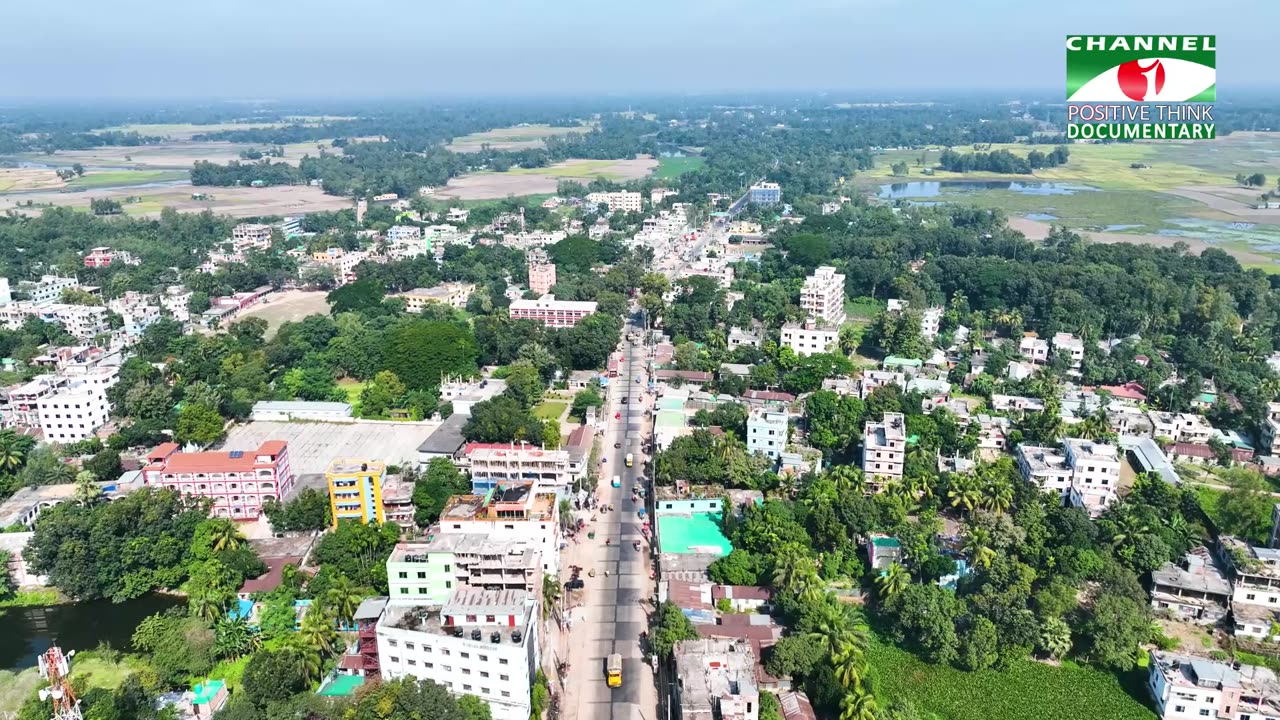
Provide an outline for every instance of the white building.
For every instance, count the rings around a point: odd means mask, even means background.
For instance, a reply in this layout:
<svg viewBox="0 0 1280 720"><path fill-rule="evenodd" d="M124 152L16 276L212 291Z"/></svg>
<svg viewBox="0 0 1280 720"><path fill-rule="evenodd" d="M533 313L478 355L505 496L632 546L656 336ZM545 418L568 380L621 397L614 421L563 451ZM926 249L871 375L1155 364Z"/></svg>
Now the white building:
<svg viewBox="0 0 1280 720"><path fill-rule="evenodd" d="M531 713L530 689L540 663L537 601L524 591L491 591L466 589L457 591L443 605L387 606L377 624L376 637L381 678L388 680L409 677L433 681L442 685L455 695L474 695L489 704L494 720L528 720Z"/></svg>
<svg viewBox="0 0 1280 720"><path fill-rule="evenodd" d="M1272 455L1280 455L1280 402L1270 402L1267 406L1267 417L1261 425L1261 440Z"/></svg>
<svg viewBox="0 0 1280 720"><path fill-rule="evenodd" d="M673 651L677 680L672 685L678 710L673 716L679 720L759 720L760 693L756 670L757 659L750 641L734 638L702 638L679 642Z"/></svg>
<svg viewBox="0 0 1280 720"><path fill-rule="evenodd" d="M385 236L388 243L394 245L403 245L414 244L421 240L422 236L421 228L416 226L396 225L387 229Z"/></svg>
<svg viewBox="0 0 1280 720"><path fill-rule="evenodd" d="M1203 416L1190 413L1173 413L1154 411L1149 411L1146 416L1152 427L1153 437L1166 437L1178 443L1207 444L1211 438L1219 436L1217 432Z"/></svg>
<svg viewBox="0 0 1280 720"><path fill-rule="evenodd" d="M588 194L585 199L587 203L594 205L606 204L610 212L640 212L642 208L642 195L638 192L620 191L604 193L598 192Z"/></svg>
<svg viewBox="0 0 1280 720"><path fill-rule="evenodd" d="M80 283L76 277L63 277L56 275L43 275L38 282L23 281L19 283L19 289L27 294L30 302L35 305L40 306L58 302L64 290L72 288L80 288Z"/></svg>
<svg viewBox="0 0 1280 720"><path fill-rule="evenodd" d="M801 290L800 299L800 307L821 323L837 327L845 321L844 300L845 275L836 272L834 267L822 266L815 269L813 274L807 277Z"/></svg>
<svg viewBox="0 0 1280 720"><path fill-rule="evenodd" d="M1050 346L1048 342L1037 337L1028 336L1022 338L1019 344L1019 351L1022 356L1035 363L1046 363L1049 357Z"/></svg>
<svg viewBox="0 0 1280 720"><path fill-rule="evenodd" d="M190 313L188 307L193 292L181 285L167 287L159 297L160 306L170 314L175 320L186 323L190 318Z"/></svg>
<svg viewBox="0 0 1280 720"><path fill-rule="evenodd" d="M436 535L463 534L481 534L495 540L514 540L525 541L536 547L542 558L543 571L554 575L558 574L560 534L558 508L559 497L555 493L545 492L531 482L500 487L481 495L459 495L450 498L431 534Z"/></svg>
<svg viewBox="0 0 1280 720"><path fill-rule="evenodd" d="M786 413L764 408L752 408L747 421L747 434L746 443L749 453L762 453L775 461L786 447L788 428L788 417Z"/></svg>
<svg viewBox="0 0 1280 720"><path fill-rule="evenodd" d="M44 307L44 311L53 313L52 321L57 322L62 325L67 332L80 339L87 340L110 330L107 308L100 306L91 306L55 304Z"/></svg>
<svg viewBox="0 0 1280 720"><path fill-rule="evenodd" d="M131 306L120 313L124 321L123 329L126 335L133 337L139 337L151 325L161 318L160 306L145 304Z"/></svg>
<svg viewBox="0 0 1280 720"><path fill-rule="evenodd" d="M1151 650L1147 687L1153 698L1157 717L1161 720L1200 720L1207 717L1216 720L1275 720L1280 717L1280 682L1270 668L1250 665L1236 666L1202 657Z"/></svg>
<svg viewBox="0 0 1280 720"><path fill-rule="evenodd" d="M900 480L902 478L906 451L906 432L904 415L899 413L885 413L882 422L867 422L864 429L863 456L862 467L866 481L878 492L886 481Z"/></svg>
<svg viewBox="0 0 1280 720"><path fill-rule="evenodd" d="M116 383L119 369L113 365L91 369L81 375L71 377L62 388L37 400L41 429L44 439L49 442L63 444L77 442L94 436L97 429L106 424L110 414L110 403L106 395L107 389Z"/></svg>
<svg viewBox="0 0 1280 720"><path fill-rule="evenodd" d="M1220 536L1217 548L1219 559L1232 570L1233 582L1231 605L1234 622L1233 632L1236 636L1263 641L1280 641L1273 629L1280 620L1280 550L1252 545L1232 536Z"/></svg>
<svg viewBox="0 0 1280 720"><path fill-rule="evenodd" d="M425 542L399 543L386 562L389 587L389 603L393 605L443 603L457 590L468 588L488 590L519 590L536 597L540 594L544 575L541 554L533 544L524 540L494 540L480 534L436 535Z"/></svg>
<svg viewBox="0 0 1280 720"><path fill-rule="evenodd" d="M906 378L905 374L899 372L882 370L869 370L864 372L859 380L858 393L860 399L866 400L875 389L889 385L895 385L905 388Z"/></svg>
<svg viewBox="0 0 1280 720"><path fill-rule="evenodd" d="M808 319L804 324L794 323L787 323L782 326L781 333L782 344L790 349L798 356L806 356L811 354L829 352L838 346L839 332L837 328L822 327L812 319Z"/></svg>
<svg viewBox="0 0 1280 720"><path fill-rule="evenodd" d="M556 491L562 497L569 495L576 477L571 466L568 450L563 449L551 450L535 445L508 443L470 443L464 449L464 459L461 468L470 474L473 491L479 493L486 492L490 489L521 482L536 482L540 489Z"/></svg>
<svg viewBox="0 0 1280 720"><path fill-rule="evenodd" d="M1080 367L1084 357L1084 341L1070 333L1059 332L1055 334L1052 341L1054 354L1067 357L1070 361L1072 367Z"/></svg>
<svg viewBox="0 0 1280 720"><path fill-rule="evenodd" d="M1119 484L1120 458L1116 446L1089 440L1068 438L1063 440L1062 452L1052 448L1022 445L1017 448L1018 465L1024 479L1037 485L1044 491L1057 494L1062 503L1084 508L1092 515L1100 514L1115 499Z"/></svg>
<svg viewBox="0 0 1280 720"><path fill-rule="evenodd" d="M270 247L272 229L270 225L253 223L240 223L232 229L232 244L234 249L239 252L250 248L257 249L266 249Z"/></svg>
<svg viewBox="0 0 1280 720"><path fill-rule="evenodd" d="M930 339L934 338L939 334L941 322L944 312L944 308L940 306L926 308L921 317L921 336Z"/></svg>
<svg viewBox="0 0 1280 720"><path fill-rule="evenodd" d="M715 280L722 289L728 289L734 281L734 268L722 258L710 258L691 263L682 270L680 277L705 277Z"/></svg>

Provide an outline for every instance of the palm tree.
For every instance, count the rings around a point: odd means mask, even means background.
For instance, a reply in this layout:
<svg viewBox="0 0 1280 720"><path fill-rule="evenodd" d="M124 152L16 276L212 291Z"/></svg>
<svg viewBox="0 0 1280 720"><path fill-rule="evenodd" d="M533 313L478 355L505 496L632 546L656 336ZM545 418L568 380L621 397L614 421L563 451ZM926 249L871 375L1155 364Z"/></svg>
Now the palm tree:
<svg viewBox="0 0 1280 720"><path fill-rule="evenodd" d="M990 532L985 528L975 527L969 529L967 535L964 546L977 567L989 568L996 556L995 551L990 547L991 537Z"/></svg>
<svg viewBox="0 0 1280 720"><path fill-rule="evenodd" d="M834 601L823 603L818 612L818 616L807 636L818 644L824 654L832 656L837 654L845 642L865 649L865 626L862 627L862 639L857 638L858 626L851 622L843 607Z"/></svg>
<svg viewBox="0 0 1280 720"><path fill-rule="evenodd" d="M336 633L333 626L333 618L320 608L312 606L303 618L301 626L296 635L301 645L322 656L330 654L334 651Z"/></svg>
<svg viewBox="0 0 1280 720"><path fill-rule="evenodd" d="M933 485L930 477L919 474L914 474L905 478L905 483L912 496L916 498L929 498L933 496Z"/></svg>
<svg viewBox="0 0 1280 720"><path fill-rule="evenodd" d="M261 636L250 627L246 618L240 617L224 617L218 621L215 628L217 653L220 657L236 659L253 651L261 646Z"/></svg>
<svg viewBox="0 0 1280 720"><path fill-rule="evenodd" d="M890 564L882 574L875 579L882 598L890 598L902 591L911 583L911 577L904 567L895 562Z"/></svg>
<svg viewBox="0 0 1280 720"><path fill-rule="evenodd" d="M96 476L91 471L81 471L76 475L75 482L74 500L83 507L90 505L102 495L102 488L96 484Z"/></svg>
<svg viewBox="0 0 1280 720"><path fill-rule="evenodd" d="M783 591L799 594L803 594L811 587L815 586L817 578L816 570L811 559L793 547L783 548L776 559L772 579L773 587Z"/></svg>
<svg viewBox="0 0 1280 720"><path fill-rule="evenodd" d="M211 622L225 614L224 596L219 588L205 585L199 585L192 588L188 596L188 608L191 613L204 620Z"/></svg>
<svg viewBox="0 0 1280 720"><path fill-rule="evenodd" d="M209 538L210 549L216 552L238 549L243 544L245 539L233 521L226 519L213 519Z"/></svg>
<svg viewBox="0 0 1280 720"><path fill-rule="evenodd" d="M361 594L353 582L345 575L339 574L325 595L326 606L344 626L351 622L361 600Z"/></svg>
<svg viewBox="0 0 1280 720"><path fill-rule="evenodd" d="M982 494L976 478L972 475L966 473L965 475L953 476L951 480L951 486L947 494L953 508L963 508L966 512L970 512L981 503Z"/></svg>
<svg viewBox="0 0 1280 720"><path fill-rule="evenodd" d="M876 720L878 708L873 696L860 688L845 695L841 702L841 708L839 720Z"/></svg>
<svg viewBox="0 0 1280 720"><path fill-rule="evenodd" d="M1002 514L1010 509L1014 496L1014 487L1007 477L996 476L988 478L983 490L980 502L983 507L997 514Z"/></svg>
<svg viewBox="0 0 1280 720"><path fill-rule="evenodd" d="M1066 655L1071 649L1072 645L1071 631L1069 625L1061 619L1056 617L1049 617L1044 621L1039 638L1041 648L1053 658L1059 658Z"/></svg>
<svg viewBox="0 0 1280 720"><path fill-rule="evenodd" d="M860 468L852 465L840 465L831 469L829 473L830 478L834 481L837 492L840 496L862 493L865 485L865 478Z"/></svg>
<svg viewBox="0 0 1280 720"><path fill-rule="evenodd" d="M548 573L544 573L542 584L542 616L544 620L550 616L552 608L558 605L561 594L561 587L556 577Z"/></svg>
<svg viewBox="0 0 1280 720"><path fill-rule="evenodd" d="M849 689L861 688L866 671L867 663L864 651L852 642L844 642L837 648L837 652L832 655L832 663L836 678L844 688Z"/></svg>
<svg viewBox="0 0 1280 720"><path fill-rule="evenodd" d="M308 685L314 684L319 679L323 664L321 652L306 645L298 635L293 635L291 644L287 646L288 651L292 654L298 664L300 673L304 681Z"/></svg>
<svg viewBox="0 0 1280 720"><path fill-rule="evenodd" d="M1113 549L1126 544L1132 544L1136 539L1150 534L1150 528L1146 525L1131 512L1124 512L1115 521L1115 529L1112 535L1111 542Z"/></svg>
<svg viewBox="0 0 1280 720"><path fill-rule="evenodd" d="M7 430L0 434L0 471L7 471L12 472L18 470L25 463L26 452L19 436L11 431Z"/></svg>

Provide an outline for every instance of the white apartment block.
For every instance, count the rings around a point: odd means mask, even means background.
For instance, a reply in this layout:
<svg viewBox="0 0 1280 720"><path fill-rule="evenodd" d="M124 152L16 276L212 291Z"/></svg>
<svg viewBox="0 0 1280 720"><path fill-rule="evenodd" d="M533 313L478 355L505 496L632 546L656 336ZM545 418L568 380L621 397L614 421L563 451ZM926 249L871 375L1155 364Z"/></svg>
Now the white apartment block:
<svg viewBox="0 0 1280 720"><path fill-rule="evenodd" d="M673 651L677 682L672 683L677 708L673 716L679 720L759 720L760 694L756 664L758 660L751 641L735 638L702 638L678 642Z"/></svg>
<svg viewBox="0 0 1280 720"><path fill-rule="evenodd" d="M759 334L746 330L734 327L730 329L727 340L727 344L730 349L742 346L760 347L761 341Z"/></svg>
<svg viewBox="0 0 1280 720"><path fill-rule="evenodd" d="M381 678L388 680L409 677L435 681L455 695L472 695L489 704L494 720L528 720L531 713L530 687L540 664L537 600L523 591L490 591L466 589L457 591L442 605L388 606L376 624L376 638Z"/></svg>
<svg viewBox="0 0 1280 720"><path fill-rule="evenodd" d="M1271 455L1280 455L1280 402L1270 402L1267 406L1267 416L1261 427L1261 440Z"/></svg>
<svg viewBox="0 0 1280 720"><path fill-rule="evenodd" d="M536 597L540 595L543 575L541 554L531 542L520 540L494 540L479 534L436 535L425 542L403 543L397 545L387 562L390 605L444 603L454 591L466 588L489 590L519 590Z"/></svg>
<svg viewBox="0 0 1280 720"><path fill-rule="evenodd" d="M456 309L464 309L475 290L474 283L449 282L432 288L411 290L396 296L405 300L407 312L420 313L429 305L433 303L442 303Z"/></svg>
<svg viewBox="0 0 1280 720"><path fill-rule="evenodd" d="M61 324L68 333L82 340L90 339L100 334L109 332L108 312L107 308L100 306L88 306L55 304L46 306L42 315L52 312L53 318L45 318Z"/></svg>
<svg viewBox="0 0 1280 720"><path fill-rule="evenodd" d="M110 415L110 403L106 395L107 389L116 383L119 367L109 366L92 369L81 375L69 377L67 383L56 391L39 398L36 402L39 414L41 432L47 442L64 444L77 442L94 436L97 429L106 424Z"/></svg>
<svg viewBox="0 0 1280 720"><path fill-rule="evenodd" d="M1055 333L1052 341L1054 354L1068 357L1072 367L1080 367L1084 358L1084 341L1070 333Z"/></svg>
<svg viewBox="0 0 1280 720"><path fill-rule="evenodd" d="M1031 361L1037 363L1044 363L1048 361L1050 349L1048 341L1035 337L1023 337L1019 344L1019 351L1022 356Z"/></svg>
<svg viewBox="0 0 1280 720"><path fill-rule="evenodd" d="M681 273L680 277L705 277L715 280L722 289L728 289L732 285L735 275L733 267L722 258L710 258L689 264Z"/></svg>
<svg viewBox="0 0 1280 720"><path fill-rule="evenodd" d="M266 249L270 247L272 230L271 225L251 223L240 223L232 229L232 242L234 250L241 251L251 248L258 249Z"/></svg>
<svg viewBox="0 0 1280 720"><path fill-rule="evenodd" d="M804 323L787 323L782 326L781 333L782 344L792 350L798 357L818 353L830 352L838 345L839 333L837 328L820 327L813 319L809 319Z"/></svg>
<svg viewBox="0 0 1280 720"><path fill-rule="evenodd" d="M885 482L902 479L906 448L906 439L905 416L899 413L885 413L882 422L867 422L864 429L863 456L862 467L866 481L877 492L883 488Z"/></svg>
<svg viewBox="0 0 1280 720"><path fill-rule="evenodd" d="M1230 568L1233 581L1231 604L1235 635L1261 641L1278 640L1273 631L1273 624L1280 621L1280 550L1252 545L1232 536L1221 536L1217 548L1220 560Z"/></svg>
<svg viewBox="0 0 1280 720"><path fill-rule="evenodd" d="M145 304L131 306L121 313L124 322L123 329L126 335L132 337L140 337L146 329L161 318L160 306Z"/></svg>
<svg viewBox="0 0 1280 720"><path fill-rule="evenodd" d="M38 428L40 423L39 401L57 392L68 383L68 378L60 374L50 374L35 377L32 381L8 390L3 411L3 423L5 427Z"/></svg>
<svg viewBox="0 0 1280 720"><path fill-rule="evenodd" d="M1268 668L1250 665L1236 666L1202 657L1151 650L1147 687L1153 698L1157 717L1162 720L1275 720L1280 717L1280 684L1275 673Z"/></svg>
<svg viewBox="0 0 1280 720"><path fill-rule="evenodd" d="M38 282L23 281L19 283L19 289L27 293L30 303L40 306L58 302L64 290L71 288L80 288L80 283L76 277L63 277L55 275L43 275Z"/></svg>
<svg viewBox="0 0 1280 720"><path fill-rule="evenodd" d="M421 240L422 236L421 228L414 226L397 225L388 228L385 234L385 238L389 244L396 245L414 244Z"/></svg>
<svg viewBox="0 0 1280 720"><path fill-rule="evenodd" d="M170 314L175 320L186 323L190 318L188 307L192 295L192 291L182 286L169 286L159 297L160 306Z"/></svg>
<svg viewBox="0 0 1280 720"><path fill-rule="evenodd" d="M1146 416L1152 427L1152 433L1154 437L1167 437L1177 443L1207 444L1211 438L1219 436L1217 432L1203 416L1190 413L1173 413L1153 411L1149 411Z"/></svg>
<svg viewBox="0 0 1280 720"><path fill-rule="evenodd" d="M1039 486L1043 491L1055 493L1062 503L1084 508L1092 515L1097 516L1115 499L1119 484L1120 458L1116 446L1090 440L1066 438L1061 451L1051 448L1021 445L1017 449L1018 466L1024 479Z"/></svg>
<svg viewBox="0 0 1280 720"><path fill-rule="evenodd" d="M490 489L508 486L514 483L524 483L535 482L542 490L553 490L562 497L572 494L572 486L576 477L567 449L549 450L536 445L497 443L470 443L463 449L464 457L462 469L470 474L473 492L484 492Z"/></svg>
<svg viewBox="0 0 1280 720"><path fill-rule="evenodd" d="M588 194L585 199L587 203L594 205L606 204L610 212L640 212L642 208L642 195L638 192L619 191L606 193L597 192Z"/></svg>
<svg viewBox="0 0 1280 720"><path fill-rule="evenodd" d="M921 316L921 333L922 337L930 339L934 338L939 334L941 322L944 312L944 308L940 306L935 306L926 309Z"/></svg>
<svg viewBox="0 0 1280 720"><path fill-rule="evenodd" d="M541 554L544 572L556 575L559 569L559 543L561 539L558 511L559 495L543 491L531 482L497 488L482 495L461 495L450 498L441 514L438 524L432 528L432 535L479 534L494 540L513 540L527 542Z"/></svg>
<svg viewBox="0 0 1280 720"><path fill-rule="evenodd" d="M838 326L845 321L844 302L845 275L836 272L835 268L830 266L821 266L816 269L813 274L807 277L801 290L800 299L800 307L822 324Z"/></svg>
<svg viewBox="0 0 1280 720"><path fill-rule="evenodd" d="M572 327L579 321L596 312L597 302L555 300L554 295L547 294L535 300L516 300L509 306L509 316L513 319L528 319L536 321L547 327Z"/></svg>
<svg viewBox="0 0 1280 720"><path fill-rule="evenodd" d="M747 432L746 445L749 453L761 453L776 461L786 446L788 430L788 417L786 413L762 408L752 408L747 421Z"/></svg>

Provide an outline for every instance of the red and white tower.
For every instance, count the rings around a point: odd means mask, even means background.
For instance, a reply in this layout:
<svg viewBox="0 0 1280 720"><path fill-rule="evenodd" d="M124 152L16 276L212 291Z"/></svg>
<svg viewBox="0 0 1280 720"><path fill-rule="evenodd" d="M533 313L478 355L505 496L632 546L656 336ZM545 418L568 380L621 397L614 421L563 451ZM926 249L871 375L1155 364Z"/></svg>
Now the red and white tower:
<svg viewBox="0 0 1280 720"><path fill-rule="evenodd" d="M37 659L41 676L49 681L49 687L39 691L40 698L45 701L52 700L53 710L51 720L83 720L78 701L71 687L69 676L70 670L69 663L74 650L65 655L58 646L53 646Z"/></svg>

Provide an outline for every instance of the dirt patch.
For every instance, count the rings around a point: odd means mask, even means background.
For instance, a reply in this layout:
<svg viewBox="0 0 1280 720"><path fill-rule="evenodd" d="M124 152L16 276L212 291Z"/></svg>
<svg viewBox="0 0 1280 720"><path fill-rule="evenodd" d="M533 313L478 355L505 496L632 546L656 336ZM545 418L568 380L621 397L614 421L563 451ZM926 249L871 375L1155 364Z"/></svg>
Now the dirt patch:
<svg viewBox="0 0 1280 720"><path fill-rule="evenodd" d="M504 150L515 150L545 147L545 138L549 137L591 131L591 126L571 127L553 127L545 125L527 125L496 129L480 133L475 133L454 139L446 148L454 152L478 152L486 145L493 149Z"/></svg>
<svg viewBox="0 0 1280 720"><path fill-rule="evenodd" d="M330 312L326 299L327 293L320 291L289 290L271 296L264 302L244 312L243 317L260 317L268 321L267 340L272 337L283 323L300 321L310 315L319 314L326 315Z"/></svg>
<svg viewBox="0 0 1280 720"><path fill-rule="evenodd" d="M0 168L0 193L63 188L66 183L51 169L21 168Z"/></svg>
<svg viewBox="0 0 1280 720"><path fill-rule="evenodd" d="M111 190L89 190L71 193L59 192L29 193L0 197L0 212L12 209L25 214L40 214L45 204L87 209L92 198L110 198L123 202L125 214L138 217L157 217L164 207L173 207L180 212L200 212L208 210L216 214L241 217L302 215L311 212L340 210L352 207L351 199L323 194L322 188L309 186L286 186L262 188L227 187L193 187L188 182L165 187L136 187ZM192 192L206 193L211 199L192 200ZM141 198L135 202L125 202L130 197ZM34 207L25 206L28 201L34 202Z"/></svg>
<svg viewBox="0 0 1280 720"><path fill-rule="evenodd" d="M1170 194L1201 202L1213 209L1237 217L1248 218L1249 221L1272 224L1280 224L1280 209L1261 209L1253 207L1259 200L1261 189L1249 189L1232 186L1207 186L1194 188L1190 187L1181 187L1165 191Z"/></svg>
<svg viewBox="0 0 1280 720"><path fill-rule="evenodd" d="M1171 237L1146 234L1111 233L1076 230L1078 234L1094 242L1107 243L1128 243L1161 247L1172 247L1179 242L1187 247L1190 253L1197 255L1210 248L1222 249L1241 263L1273 263L1275 258L1226 246L1217 245L1193 238L1185 237ZM1043 240L1048 236L1051 224L1021 217L1010 217L1009 222L1010 227L1023 233L1028 239L1037 241Z"/></svg>
<svg viewBox="0 0 1280 720"><path fill-rule="evenodd" d="M30 161L53 165L69 165L76 163L92 167L167 169L190 169L196 161L205 161L223 164L234 160L241 161L240 153L251 148L262 150L267 146L224 142L167 142L158 144L133 147L102 147L70 151L58 151L51 155L28 155ZM284 146L285 154L284 158L271 158L271 162L284 162L296 166L304 155L318 156L322 145L329 152L337 152L326 139L307 143L297 143Z"/></svg>
<svg viewBox="0 0 1280 720"><path fill-rule="evenodd" d="M466 200L498 199L503 197L555 193L559 182L563 180L589 181L597 176L619 181L643 178L652 173L658 166L658 160L651 158L643 157L627 160L568 160L545 168L533 170L523 169L501 173L476 173L451 179L446 187L437 191L436 196Z"/></svg>

